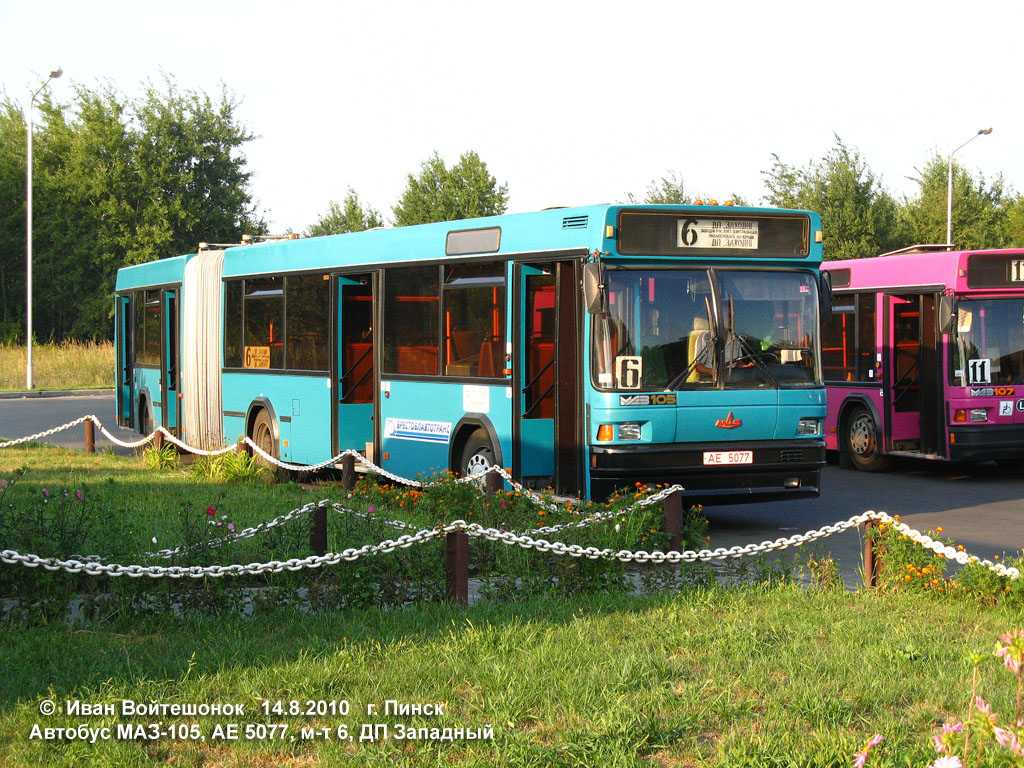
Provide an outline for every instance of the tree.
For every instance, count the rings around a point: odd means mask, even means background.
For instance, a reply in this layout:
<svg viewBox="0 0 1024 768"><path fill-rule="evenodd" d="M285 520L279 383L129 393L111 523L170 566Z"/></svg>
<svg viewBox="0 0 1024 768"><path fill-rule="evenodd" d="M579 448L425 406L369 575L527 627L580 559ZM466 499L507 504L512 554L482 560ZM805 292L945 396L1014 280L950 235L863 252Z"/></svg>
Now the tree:
<svg viewBox="0 0 1024 768"><path fill-rule="evenodd" d="M648 186L644 200L638 201L632 193L628 194L628 201L633 204L666 204L681 205L692 204L695 198L686 192L682 176L676 171L670 171L668 175L663 177L659 180L653 180ZM740 206L746 205L745 199L737 195L733 195L727 199ZM697 198L706 203L714 196L701 196Z"/></svg>
<svg viewBox="0 0 1024 768"><path fill-rule="evenodd" d="M775 207L810 209L822 215L826 259L837 260L873 256L899 246L905 237L899 226L896 201L883 188L856 150L850 150L836 135L836 144L821 161L809 163L805 168L795 168L784 163L774 153L772 167L763 173L768 191L766 202Z"/></svg>
<svg viewBox="0 0 1024 768"><path fill-rule="evenodd" d="M307 228L305 235L309 237L362 231L383 226L383 221L378 211L361 203L358 195L353 189L349 187L342 206L332 200L329 204L327 212L321 216L317 222Z"/></svg>
<svg viewBox="0 0 1024 768"><path fill-rule="evenodd" d="M1021 223L1020 198L1004 192L1004 182L1001 174L989 185L980 173L977 179L954 161L953 169L952 240L959 247L965 249L1008 247L1013 242L1022 242L1020 229ZM913 179L919 187L918 196L903 203L902 215L914 243L946 243L949 170L948 159L935 153Z"/></svg>
<svg viewBox="0 0 1024 768"><path fill-rule="evenodd" d="M423 163L418 176L408 175L407 185L393 211L396 225L401 226L441 221L448 221L501 214L505 211L508 199L507 185L499 185L475 151L462 154L459 161L449 169L436 152Z"/></svg>
<svg viewBox="0 0 1024 768"><path fill-rule="evenodd" d="M20 109L6 97L0 104L0 344L18 340L22 337L25 301L25 254L26 126Z"/></svg>
<svg viewBox="0 0 1024 768"><path fill-rule="evenodd" d="M241 148L254 137L236 122L237 103L224 91L217 102L198 91L179 91L168 78L160 90L150 85L139 100L131 101L109 86L93 89L77 86L70 106L54 102L44 94L35 131L34 206L34 331L42 338L92 338L112 336L112 292L118 267L195 251L200 241L238 242L244 232L258 233L266 227L257 216L248 186L250 177ZM19 194L7 193L8 179L24 174L24 122L9 100L0 111L0 318L24 312L23 300L13 300L24 281L24 186Z"/></svg>

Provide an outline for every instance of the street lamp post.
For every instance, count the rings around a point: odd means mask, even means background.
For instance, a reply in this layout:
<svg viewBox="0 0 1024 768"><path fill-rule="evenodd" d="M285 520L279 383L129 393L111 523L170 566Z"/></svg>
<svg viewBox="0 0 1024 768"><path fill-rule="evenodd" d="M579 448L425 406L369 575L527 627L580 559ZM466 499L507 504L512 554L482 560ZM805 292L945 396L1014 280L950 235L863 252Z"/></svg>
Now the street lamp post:
<svg viewBox="0 0 1024 768"><path fill-rule="evenodd" d="M32 204L33 190L33 107L35 99L51 80L58 78L63 74L62 69L58 67L50 72L49 76L32 95L28 106L27 125L27 181L26 202L27 240L26 265L27 273L26 340L27 353L26 374L26 389L33 389L32 328L32 260L33 233L32 229L33 217Z"/></svg>
<svg viewBox="0 0 1024 768"><path fill-rule="evenodd" d="M948 178L947 201L947 232L946 241L947 245L952 245L952 190L953 168L953 155L979 136L992 134L992 127L985 129L981 129L972 137L955 149L950 152L948 160Z"/></svg>

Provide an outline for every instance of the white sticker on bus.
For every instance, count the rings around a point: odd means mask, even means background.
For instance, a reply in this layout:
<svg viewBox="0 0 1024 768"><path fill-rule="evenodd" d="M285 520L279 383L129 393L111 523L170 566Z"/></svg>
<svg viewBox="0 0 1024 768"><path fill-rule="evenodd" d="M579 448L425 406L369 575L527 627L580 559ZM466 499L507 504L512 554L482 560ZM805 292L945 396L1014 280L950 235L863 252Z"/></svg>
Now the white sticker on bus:
<svg viewBox="0 0 1024 768"><path fill-rule="evenodd" d="M972 385L981 384L991 384L991 361L987 358L973 359L968 361L968 384Z"/></svg>
<svg viewBox="0 0 1024 768"><path fill-rule="evenodd" d="M466 412L489 413L489 397L490 391L488 387L475 385L463 385L463 410Z"/></svg>
<svg viewBox="0 0 1024 768"><path fill-rule="evenodd" d="M999 416L1012 416L1014 408L1014 401L1000 401L1000 407Z"/></svg>
<svg viewBox="0 0 1024 768"><path fill-rule="evenodd" d="M718 219L704 219L689 218L677 220L677 247L682 248L692 247L754 250L758 248L758 222L750 220Z"/></svg>
<svg viewBox="0 0 1024 768"><path fill-rule="evenodd" d="M439 422L397 418L386 418L385 423L384 436L388 438L445 444L449 442L453 424L449 422Z"/></svg>

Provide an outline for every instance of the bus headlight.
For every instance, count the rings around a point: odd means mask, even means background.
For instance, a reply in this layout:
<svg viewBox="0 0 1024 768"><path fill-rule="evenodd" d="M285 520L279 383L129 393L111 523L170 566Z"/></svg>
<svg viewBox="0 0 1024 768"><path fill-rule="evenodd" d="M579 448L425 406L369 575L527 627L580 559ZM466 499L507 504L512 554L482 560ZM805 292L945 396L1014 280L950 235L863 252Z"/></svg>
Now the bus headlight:
<svg viewBox="0 0 1024 768"><path fill-rule="evenodd" d="M820 419L814 418L801 418L798 423L797 430L797 436L811 436L819 434L821 424Z"/></svg>
<svg viewBox="0 0 1024 768"><path fill-rule="evenodd" d="M630 422L619 425L618 430L618 434L619 440L641 440L642 432L642 424L638 422Z"/></svg>
<svg viewBox="0 0 1024 768"><path fill-rule="evenodd" d="M988 410L985 408L974 408L970 410L970 422L984 422L988 421Z"/></svg>

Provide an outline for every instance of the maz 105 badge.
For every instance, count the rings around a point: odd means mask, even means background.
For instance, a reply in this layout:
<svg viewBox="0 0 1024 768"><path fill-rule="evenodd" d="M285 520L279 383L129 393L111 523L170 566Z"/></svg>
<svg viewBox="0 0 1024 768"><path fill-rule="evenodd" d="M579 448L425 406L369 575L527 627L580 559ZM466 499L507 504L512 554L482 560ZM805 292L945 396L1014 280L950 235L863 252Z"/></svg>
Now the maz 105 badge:
<svg viewBox="0 0 1024 768"><path fill-rule="evenodd" d="M652 394L620 395L619 402L620 406L638 406L661 405L676 405L678 396L674 393L655 393Z"/></svg>

